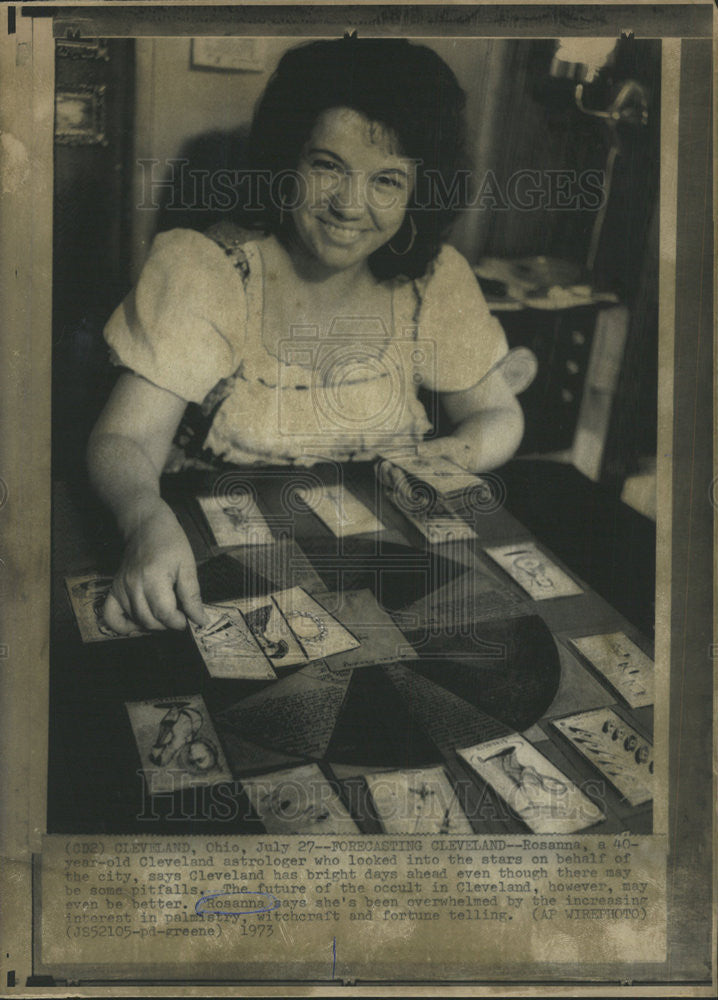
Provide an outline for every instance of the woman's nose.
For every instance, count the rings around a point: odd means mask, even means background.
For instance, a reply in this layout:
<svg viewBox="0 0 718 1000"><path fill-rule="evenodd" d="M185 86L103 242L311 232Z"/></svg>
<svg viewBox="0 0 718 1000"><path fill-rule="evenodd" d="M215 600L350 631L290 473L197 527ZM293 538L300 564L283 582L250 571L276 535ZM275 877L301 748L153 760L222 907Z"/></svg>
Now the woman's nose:
<svg viewBox="0 0 718 1000"><path fill-rule="evenodd" d="M365 212L365 197L363 176L359 173L347 171L338 178L336 184L332 189L330 201L330 207L335 214L345 219L360 218Z"/></svg>

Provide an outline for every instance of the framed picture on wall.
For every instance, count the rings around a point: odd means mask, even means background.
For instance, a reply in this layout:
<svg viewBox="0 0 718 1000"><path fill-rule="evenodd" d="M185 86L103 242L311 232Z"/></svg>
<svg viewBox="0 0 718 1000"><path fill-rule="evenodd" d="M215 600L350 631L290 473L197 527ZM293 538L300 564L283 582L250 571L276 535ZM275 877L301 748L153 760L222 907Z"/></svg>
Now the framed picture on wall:
<svg viewBox="0 0 718 1000"><path fill-rule="evenodd" d="M238 71L261 72L265 67L265 57L263 39L254 37L234 38L208 38L193 38L192 43L192 67L196 69L205 69L224 71Z"/></svg>

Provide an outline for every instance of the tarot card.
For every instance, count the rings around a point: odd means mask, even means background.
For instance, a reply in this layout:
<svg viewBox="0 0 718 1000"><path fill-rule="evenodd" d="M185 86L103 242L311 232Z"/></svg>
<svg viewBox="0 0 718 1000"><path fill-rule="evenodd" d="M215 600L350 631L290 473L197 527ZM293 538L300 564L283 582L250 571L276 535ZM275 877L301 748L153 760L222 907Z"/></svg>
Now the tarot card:
<svg viewBox="0 0 718 1000"><path fill-rule="evenodd" d="M467 522L449 510L440 502L433 503L429 511L420 509L418 505L415 509L406 494L399 490L388 490L387 494L389 498L401 512L424 536L431 544L436 544L474 539L477 535Z"/></svg>
<svg viewBox="0 0 718 1000"><path fill-rule="evenodd" d="M272 595L291 631L306 654L306 660L312 660L327 657L333 654L356 648L360 645L360 641L348 630L316 600L300 587L295 587Z"/></svg>
<svg viewBox="0 0 718 1000"><path fill-rule="evenodd" d="M433 513L428 516L420 514L413 514L403 510L402 512L407 519L418 528L431 544L437 544L473 539L478 536L471 527L459 517L447 511Z"/></svg>
<svg viewBox="0 0 718 1000"><path fill-rule="evenodd" d="M140 756L148 790L152 794L179 791L186 787L214 784L232 779L225 756L201 695L186 696L125 703Z"/></svg>
<svg viewBox="0 0 718 1000"><path fill-rule="evenodd" d="M402 833L471 834L473 829L461 808L455 792L442 768L438 767L368 774L364 776L376 810L386 834Z"/></svg>
<svg viewBox="0 0 718 1000"><path fill-rule="evenodd" d="M580 831L605 819L605 814L569 779L522 736L515 734L456 751L478 775L492 787L529 828L533 833L570 833Z"/></svg>
<svg viewBox="0 0 718 1000"><path fill-rule="evenodd" d="M201 496L196 499L209 525L218 546L239 546L271 544L274 540L272 533L262 513L250 493L246 492L226 497L208 496Z"/></svg>
<svg viewBox="0 0 718 1000"><path fill-rule="evenodd" d="M358 500L344 485L319 487L308 487L297 489L297 495L330 529L337 537L383 531L384 526L365 505Z"/></svg>
<svg viewBox="0 0 718 1000"><path fill-rule="evenodd" d="M115 632L103 620L103 609L113 578L93 572L80 576L67 577L65 581L68 594L82 640L86 643L91 642L130 638L148 634L145 630L137 629L126 635Z"/></svg>
<svg viewBox="0 0 718 1000"><path fill-rule="evenodd" d="M296 768L242 779L242 785L255 810L269 834L347 833L358 832L358 827L330 783L315 763Z"/></svg>
<svg viewBox="0 0 718 1000"><path fill-rule="evenodd" d="M486 552L495 561L535 600L542 600L552 598L579 595L584 592L581 587L556 565L533 542L522 542L514 544L487 548Z"/></svg>
<svg viewBox="0 0 718 1000"><path fill-rule="evenodd" d="M211 676L221 678L257 680L277 678L266 649L261 646L252 630L236 604L203 605L209 623L200 627L190 621L191 632L200 654Z"/></svg>
<svg viewBox="0 0 718 1000"><path fill-rule="evenodd" d="M553 725L611 783L632 807L651 800L653 796L653 781L654 765L652 744L626 723L611 708L602 708L585 712L551 721Z"/></svg>
<svg viewBox="0 0 718 1000"><path fill-rule="evenodd" d="M422 458L414 453L392 454L388 451L384 456L385 460L405 473L426 483L443 496L455 495L469 489L476 488L482 484L481 478L466 471L449 460L440 456L431 456L431 458Z"/></svg>
<svg viewBox="0 0 718 1000"><path fill-rule="evenodd" d="M255 640L273 666L290 666L298 664L306 664L310 658L305 649L290 627L281 609L272 595L237 601L234 606L240 611Z"/></svg>
<svg viewBox="0 0 718 1000"><path fill-rule="evenodd" d="M570 639L571 643L608 682L615 691L633 708L648 706L654 703L654 665L652 660L622 632L588 636Z"/></svg>

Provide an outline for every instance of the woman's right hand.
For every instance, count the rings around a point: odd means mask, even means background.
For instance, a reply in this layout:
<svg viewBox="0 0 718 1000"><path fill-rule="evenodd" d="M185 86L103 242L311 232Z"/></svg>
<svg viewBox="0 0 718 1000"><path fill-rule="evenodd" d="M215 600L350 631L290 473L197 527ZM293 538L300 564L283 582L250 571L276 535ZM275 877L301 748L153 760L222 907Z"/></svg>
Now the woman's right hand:
<svg viewBox="0 0 718 1000"><path fill-rule="evenodd" d="M129 634L139 627L149 630L184 629L189 618L200 626L206 623L200 593L194 557L186 536L169 506L157 496L147 498L133 513L132 527L126 531L126 545L123 559L107 598L103 613L106 624L121 635Z"/></svg>

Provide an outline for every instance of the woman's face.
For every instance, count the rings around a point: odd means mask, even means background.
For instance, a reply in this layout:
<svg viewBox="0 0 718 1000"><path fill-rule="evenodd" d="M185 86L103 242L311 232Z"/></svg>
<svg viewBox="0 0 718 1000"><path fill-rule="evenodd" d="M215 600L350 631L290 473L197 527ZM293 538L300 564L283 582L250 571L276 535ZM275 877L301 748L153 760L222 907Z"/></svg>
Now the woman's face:
<svg viewBox="0 0 718 1000"><path fill-rule="evenodd" d="M413 165L411 160L403 156L393 133L378 123L371 122L359 112L345 108L332 108L321 114L303 150L298 169L299 178L298 203L291 213L301 249L326 271L335 272L362 266L370 255L394 236L401 227L413 186Z"/></svg>

